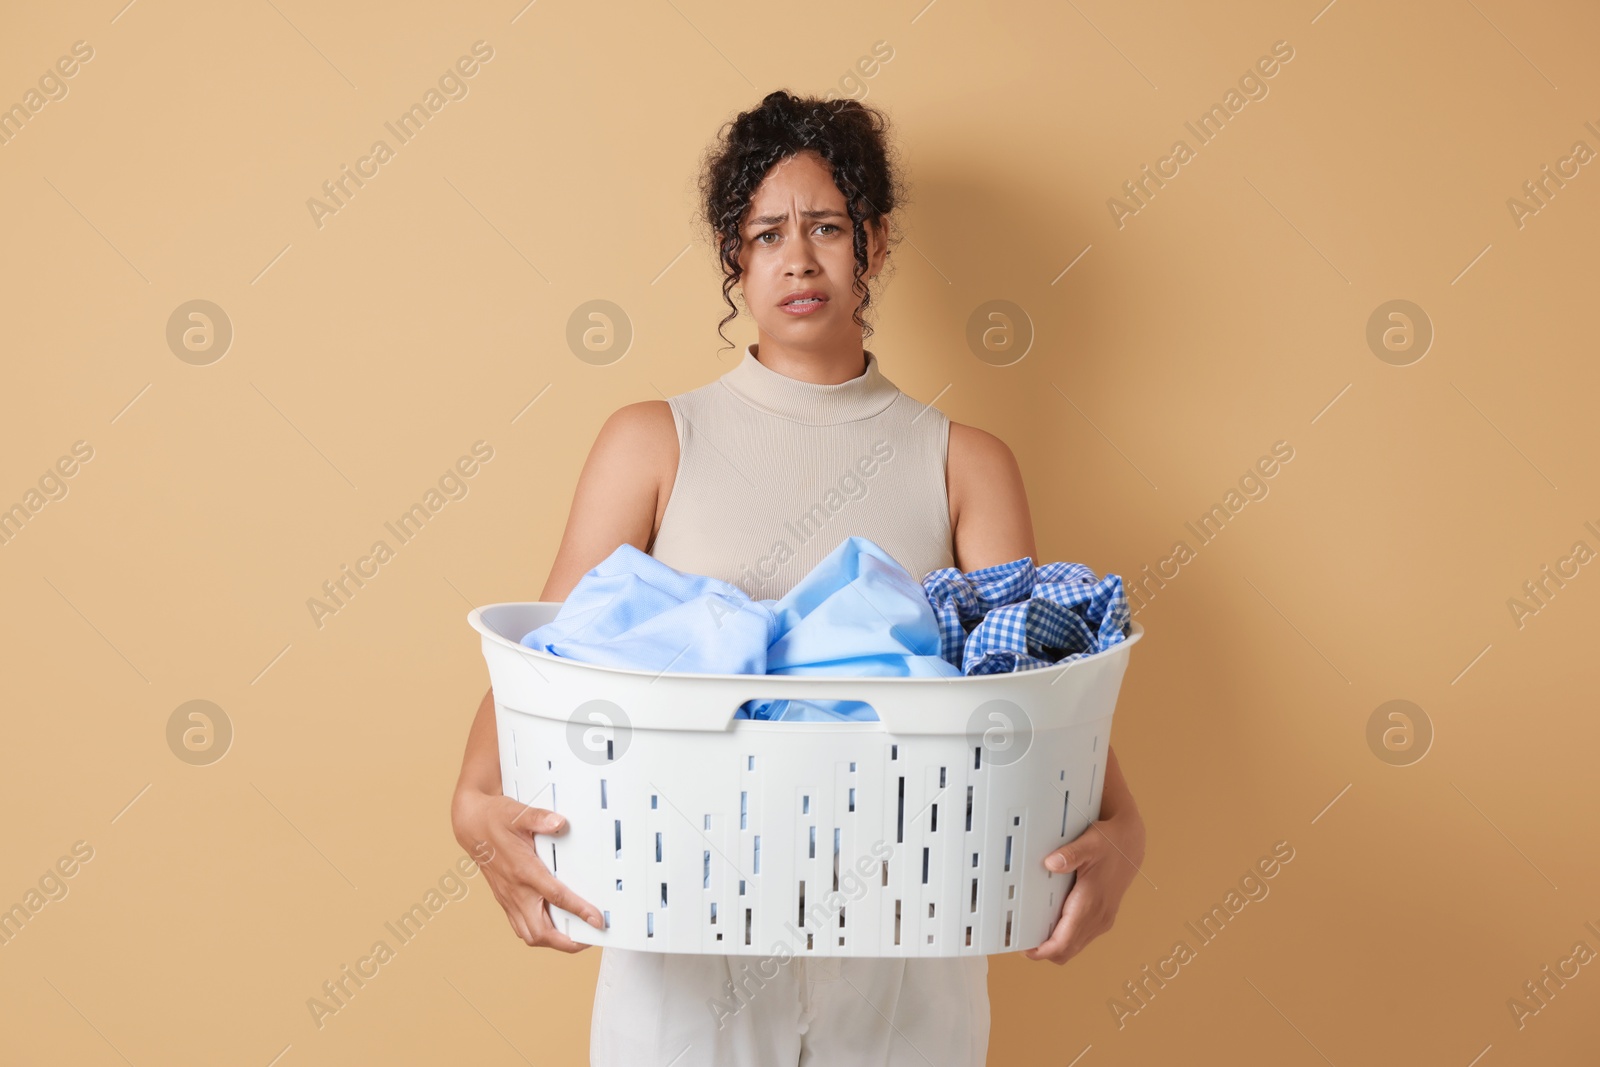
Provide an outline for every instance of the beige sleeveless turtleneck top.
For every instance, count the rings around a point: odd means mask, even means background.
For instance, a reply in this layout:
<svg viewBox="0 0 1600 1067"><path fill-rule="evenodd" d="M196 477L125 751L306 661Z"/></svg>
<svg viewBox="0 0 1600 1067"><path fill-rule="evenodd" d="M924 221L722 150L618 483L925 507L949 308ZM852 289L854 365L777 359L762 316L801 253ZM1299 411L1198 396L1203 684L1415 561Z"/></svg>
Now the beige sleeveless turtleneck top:
<svg viewBox="0 0 1600 1067"><path fill-rule="evenodd" d="M832 386L807 383L778 373L754 358L752 343L734 368L705 386L669 398L681 450L676 476L650 555L678 570L727 580L757 599L779 599L849 535L873 540L919 581L931 570L954 565L945 472L950 422L941 411L912 399L881 374L876 356L868 350L864 374Z"/></svg>

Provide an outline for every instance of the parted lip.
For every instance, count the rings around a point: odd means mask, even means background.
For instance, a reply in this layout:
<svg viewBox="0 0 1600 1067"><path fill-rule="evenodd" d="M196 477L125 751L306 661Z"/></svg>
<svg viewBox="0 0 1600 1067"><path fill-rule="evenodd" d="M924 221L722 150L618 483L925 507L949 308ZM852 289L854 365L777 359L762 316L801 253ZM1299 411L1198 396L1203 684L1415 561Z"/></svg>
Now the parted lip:
<svg viewBox="0 0 1600 1067"><path fill-rule="evenodd" d="M780 301L780 306L801 299L815 298L821 301L829 300L826 294L816 290L803 290L790 293Z"/></svg>

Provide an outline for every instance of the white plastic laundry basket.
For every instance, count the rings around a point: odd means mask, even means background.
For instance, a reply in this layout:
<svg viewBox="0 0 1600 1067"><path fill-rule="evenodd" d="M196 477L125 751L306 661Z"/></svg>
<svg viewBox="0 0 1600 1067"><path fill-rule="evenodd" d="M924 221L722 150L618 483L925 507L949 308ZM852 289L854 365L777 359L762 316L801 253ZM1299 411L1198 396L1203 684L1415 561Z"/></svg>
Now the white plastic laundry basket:
<svg viewBox="0 0 1600 1067"><path fill-rule="evenodd" d="M520 646L520 637L557 616L559 603L501 603L472 610L467 619L481 637L493 689L504 792L526 804L561 812L570 824L561 836L535 835L537 852L558 879L606 914L605 932L551 905L556 927L574 941L638 950L700 954L940 957L1008 952L1035 947L1048 938L1074 876L1051 873L1041 860L1098 819L1113 712L1131 647L1144 632L1135 622L1127 639L1108 651L1046 668L992 676L915 679L662 674L589 665ZM880 717L877 722L794 722L734 719L738 706L752 698L866 700Z"/></svg>

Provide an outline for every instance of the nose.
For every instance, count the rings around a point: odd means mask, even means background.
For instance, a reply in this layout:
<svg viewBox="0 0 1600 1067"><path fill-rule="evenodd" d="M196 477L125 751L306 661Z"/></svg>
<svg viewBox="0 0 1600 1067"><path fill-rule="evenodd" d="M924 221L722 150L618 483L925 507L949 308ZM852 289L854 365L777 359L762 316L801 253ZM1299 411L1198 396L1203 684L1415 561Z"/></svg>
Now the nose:
<svg viewBox="0 0 1600 1067"><path fill-rule="evenodd" d="M811 276L819 271L818 261L811 243L805 234L801 234L797 238L786 243L786 250L788 254L788 261L786 265L786 274L792 276Z"/></svg>

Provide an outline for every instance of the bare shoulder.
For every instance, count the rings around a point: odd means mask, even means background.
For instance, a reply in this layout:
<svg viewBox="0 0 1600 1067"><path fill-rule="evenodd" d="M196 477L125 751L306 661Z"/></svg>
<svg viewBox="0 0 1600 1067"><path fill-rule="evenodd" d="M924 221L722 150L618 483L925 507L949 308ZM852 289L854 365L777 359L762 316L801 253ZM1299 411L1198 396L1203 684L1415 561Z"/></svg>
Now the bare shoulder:
<svg viewBox="0 0 1600 1067"><path fill-rule="evenodd" d="M667 451L675 454L678 446L674 419L667 400L648 400L625 405L611 414L597 436L596 447L604 445L609 448L649 452Z"/></svg>
<svg viewBox="0 0 1600 1067"><path fill-rule="evenodd" d="M948 467L953 470L959 467L963 474L972 473L982 476L1017 469L1017 464L1011 449L998 437L980 428L952 421L949 428Z"/></svg>
<svg viewBox="0 0 1600 1067"><path fill-rule="evenodd" d="M600 428L579 476L563 536L542 599L563 600L580 576L624 543L649 551L675 477L678 460L678 441L671 409L664 400L631 403L614 411Z"/></svg>
<svg viewBox="0 0 1600 1067"><path fill-rule="evenodd" d="M947 490L950 503L954 555L960 569L967 571L1036 554L1030 511L1020 467L1010 447L998 437L982 429L950 421L946 468Z"/></svg>
<svg viewBox="0 0 1600 1067"><path fill-rule="evenodd" d="M648 488L653 494L654 513L650 533L652 539L675 481L679 457L679 443L675 421L669 404L664 400L647 400L626 405L613 412L596 437L594 453L604 453L603 463L611 477L641 492Z"/></svg>

